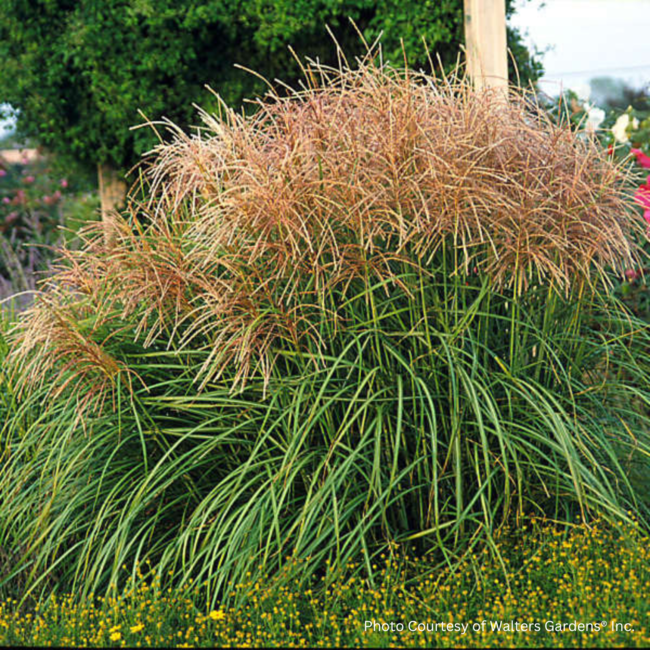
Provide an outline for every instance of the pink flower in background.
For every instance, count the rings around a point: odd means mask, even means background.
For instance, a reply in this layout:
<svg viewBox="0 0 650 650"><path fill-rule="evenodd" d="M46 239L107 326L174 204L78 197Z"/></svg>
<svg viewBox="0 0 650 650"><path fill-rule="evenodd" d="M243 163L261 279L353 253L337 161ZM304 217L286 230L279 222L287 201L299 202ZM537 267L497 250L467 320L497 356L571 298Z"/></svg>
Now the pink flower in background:
<svg viewBox="0 0 650 650"><path fill-rule="evenodd" d="M650 224L650 177L649 175L645 184L640 186L635 193L634 199L637 204L645 209L644 217Z"/></svg>
<svg viewBox="0 0 650 650"><path fill-rule="evenodd" d="M631 153L635 155L638 164L645 168L650 168L650 156L646 155L641 149L632 148Z"/></svg>
<svg viewBox="0 0 650 650"><path fill-rule="evenodd" d="M3 177L7 175L7 174L6 170L2 169L0 169L0 177Z"/></svg>
<svg viewBox="0 0 650 650"><path fill-rule="evenodd" d="M11 203L11 199L8 197L3 197L2 202L3 204L7 204Z"/></svg>
<svg viewBox="0 0 650 650"><path fill-rule="evenodd" d="M57 203L61 198L61 194L60 190L56 190L52 195L46 195L42 197L43 203L47 205L53 205Z"/></svg>
<svg viewBox="0 0 650 650"><path fill-rule="evenodd" d="M639 277L639 273L636 271L632 269L626 269L625 274L626 278L631 282L635 280Z"/></svg>
<svg viewBox="0 0 650 650"><path fill-rule="evenodd" d="M67 179L61 179L60 184L61 187L65 189L66 188L68 187L68 183Z"/></svg>
<svg viewBox="0 0 650 650"><path fill-rule="evenodd" d="M634 198L636 203L646 210L650 210L650 189L646 186L642 186L637 189Z"/></svg>
<svg viewBox="0 0 650 650"><path fill-rule="evenodd" d="M35 181L35 177L33 175L29 175L24 178L24 182L27 183L32 183Z"/></svg>

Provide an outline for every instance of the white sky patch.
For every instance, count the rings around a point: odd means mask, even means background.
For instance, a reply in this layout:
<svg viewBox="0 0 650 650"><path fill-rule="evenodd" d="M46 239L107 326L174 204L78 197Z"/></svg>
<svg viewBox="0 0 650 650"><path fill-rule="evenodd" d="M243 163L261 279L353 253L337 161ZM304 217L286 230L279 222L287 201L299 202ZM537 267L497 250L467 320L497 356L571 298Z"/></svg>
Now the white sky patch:
<svg viewBox="0 0 650 650"><path fill-rule="evenodd" d="M650 0L543 0L516 0L517 11L511 21L512 25L528 33L524 40L542 49L553 46L543 57L545 74L541 81L541 87L547 94L557 94L561 87L570 88L584 84L594 77L611 77L623 79L638 88L650 83Z"/></svg>

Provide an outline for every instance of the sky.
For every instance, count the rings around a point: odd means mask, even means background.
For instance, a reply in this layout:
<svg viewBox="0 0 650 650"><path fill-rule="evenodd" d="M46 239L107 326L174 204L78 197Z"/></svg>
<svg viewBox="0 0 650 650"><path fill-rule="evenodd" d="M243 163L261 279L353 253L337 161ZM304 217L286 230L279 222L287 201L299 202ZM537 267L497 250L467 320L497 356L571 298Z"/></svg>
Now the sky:
<svg viewBox="0 0 650 650"><path fill-rule="evenodd" d="M4 120L0 118L0 138L1 138L8 133L13 129L13 120ZM1 107L7 105L2 105Z"/></svg>
<svg viewBox="0 0 650 650"><path fill-rule="evenodd" d="M557 94L561 87L568 88L586 84L591 77L606 76L622 78L636 86L646 86L650 81L650 0L543 0L516 0L517 11L510 23L527 33L526 42L531 43L543 50L551 46L543 58L545 73L541 83L542 90L549 94Z"/></svg>

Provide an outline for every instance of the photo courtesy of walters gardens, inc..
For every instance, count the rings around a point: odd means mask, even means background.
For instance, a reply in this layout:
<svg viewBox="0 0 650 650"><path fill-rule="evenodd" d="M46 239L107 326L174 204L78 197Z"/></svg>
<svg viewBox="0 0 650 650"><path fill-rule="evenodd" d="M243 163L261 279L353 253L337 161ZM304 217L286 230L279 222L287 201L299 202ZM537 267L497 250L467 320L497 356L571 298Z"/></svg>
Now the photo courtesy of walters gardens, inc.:
<svg viewBox="0 0 650 650"><path fill-rule="evenodd" d="M570 623L561 623L549 620L542 623L537 622L501 621L490 621L485 620L468 623L438 623L411 621L407 623L398 622L380 623L374 620L364 622L364 629L376 632L408 632L453 633L464 635L469 633L502 632L540 632L544 630L548 632L605 632L610 627L611 631L633 632L631 623L623 623L602 621L585 623L574 621Z"/></svg>

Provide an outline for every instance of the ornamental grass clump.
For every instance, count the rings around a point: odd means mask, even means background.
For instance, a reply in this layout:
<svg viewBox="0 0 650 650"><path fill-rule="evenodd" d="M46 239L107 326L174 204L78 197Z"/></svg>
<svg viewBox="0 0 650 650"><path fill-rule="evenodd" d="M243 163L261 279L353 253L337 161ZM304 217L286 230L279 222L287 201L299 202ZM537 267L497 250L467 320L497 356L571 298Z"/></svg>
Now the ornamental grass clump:
<svg viewBox="0 0 650 650"><path fill-rule="evenodd" d="M151 562L162 575L205 581L214 599L245 575L279 571L289 555L315 571L335 571L353 559L371 576L373 556L405 543L450 564L526 512L541 512L562 520L598 516L614 521L648 514L644 478L650 446L649 332L608 293L609 277L636 264L642 232L621 172L593 143L551 122L527 95L475 92L465 82L392 69L368 58L353 69L332 70L312 63L306 70L306 90L267 97L252 115L202 113L204 126L193 135L173 127L143 167L139 187L109 238L87 229L81 251L62 251L61 267L13 333L10 380L15 407L3 430L4 463L0 486L0 546L9 550L29 592L55 582L88 591L105 588L122 567Z"/></svg>

